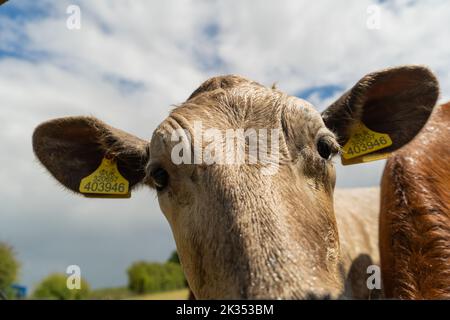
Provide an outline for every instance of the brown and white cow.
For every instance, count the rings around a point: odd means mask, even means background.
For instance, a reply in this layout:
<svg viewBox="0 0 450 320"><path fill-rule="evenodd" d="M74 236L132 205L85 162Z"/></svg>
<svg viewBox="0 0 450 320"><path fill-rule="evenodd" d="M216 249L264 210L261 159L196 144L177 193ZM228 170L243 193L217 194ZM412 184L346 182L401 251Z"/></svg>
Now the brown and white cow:
<svg viewBox="0 0 450 320"><path fill-rule="evenodd" d="M450 103L437 107L425 127L413 141L393 155L387 162L383 176L381 190L380 243L381 266L385 289L386 298L415 299L450 299L450 125Z"/></svg>
<svg viewBox="0 0 450 320"><path fill-rule="evenodd" d="M154 132L151 141L142 140L91 117L72 117L57 119L41 124L33 134L33 146L37 157L55 178L70 190L78 192L81 179L95 170L104 157L113 155L123 176L129 180L131 187L143 184L156 189L160 206L170 224L189 285L197 298L249 298L368 297L369 291L366 285L366 267L378 261L378 235L379 197L377 189L357 189L335 190L335 171L332 158L348 139L355 124L361 121L371 129L389 134L394 144L379 153L396 150L411 140L426 122L438 96L438 82L426 67L406 66L384 70L366 75L350 90L321 114L308 102L238 76L221 76L207 80L180 106L173 110ZM277 171L272 174L264 174L265 164L248 162L237 164L173 163L173 149L179 144L171 139L176 129L185 129L192 137L196 121L202 123L204 129L213 128L220 133L230 129L268 130L277 129L279 146ZM247 150L250 142L246 136L243 142Z"/></svg>

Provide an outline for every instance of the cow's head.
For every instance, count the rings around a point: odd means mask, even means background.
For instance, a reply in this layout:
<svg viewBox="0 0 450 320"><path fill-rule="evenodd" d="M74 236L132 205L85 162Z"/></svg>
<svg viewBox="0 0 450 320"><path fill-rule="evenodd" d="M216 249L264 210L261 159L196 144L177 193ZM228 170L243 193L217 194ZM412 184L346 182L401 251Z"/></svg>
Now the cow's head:
<svg viewBox="0 0 450 320"><path fill-rule="evenodd" d="M372 130L389 134L394 144L378 152L388 152L397 149L412 139L425 123L437 99L439 87L434 76L425 68L412 66L389 69L367 75L320 115L308 102L237 76L215 77L203 83L184 104L173 110L154 132L151 141L142 140L91 117L72 117L53 120L40 125L34 133L33 144L36 155L55 178L69 189L78 192L80 180L95 170L105 155L114 155L120 171L130 182L130 187L145 184L156 190L160 206L170 224L190 287L198 298L303 298L310 294L338 294L343 288L343 280L339 271L340 259L339 238L333 208L333 195L335 175L332 159L348 139L355 124L361 121ZM231 147L225 143L226 131L235 135ZM245 155L238 161L239 150ZM266 131L268 138L259 140ZM221 149L224 156L220 162Z"/></svg>

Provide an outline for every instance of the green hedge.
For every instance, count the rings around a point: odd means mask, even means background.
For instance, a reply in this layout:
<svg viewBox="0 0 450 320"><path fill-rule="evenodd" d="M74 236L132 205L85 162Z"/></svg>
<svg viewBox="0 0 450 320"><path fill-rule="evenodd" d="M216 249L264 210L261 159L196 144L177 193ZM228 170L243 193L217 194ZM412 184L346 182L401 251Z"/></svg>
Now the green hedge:
<svg viewBox="0 0 450 320"><path fill-rule="evenodd" d="M127 270L128 276L128 285L130 290L138 294L165 291L178 289L186 287L186 283L183 271L179 264L172 262L168 262L163 264L159 263L150 263L142 261L132 264L131 267Z"/></svg>
<svg viewBox="0 0 450 320"><path fill-rule="evenodd" d="M48 276L44 279L41 282L36 288L33 294L33 298L38 299L66 300L79 300L88 298L90 290L87 281L81 279L81 289L72 289L67 288L67 279L68 275L60 273L53 273Z"/></svg>
<svg viewBox="0 0 450 320"><path fill-rule="evenodd" d="M17 281L20 265L15 256L14 250L10 246L5 243L0 242L0 290L6 292L10 290L10 285Z"/></svg>

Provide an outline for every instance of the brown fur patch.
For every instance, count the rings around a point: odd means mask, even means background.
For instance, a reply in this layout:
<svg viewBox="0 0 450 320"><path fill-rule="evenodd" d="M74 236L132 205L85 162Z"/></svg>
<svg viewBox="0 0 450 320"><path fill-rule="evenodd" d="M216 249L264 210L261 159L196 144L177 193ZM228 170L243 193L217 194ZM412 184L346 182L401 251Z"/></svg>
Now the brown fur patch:
<svg viewBox="0 0 450 320"><path fill-rule="evenodd" d="M382 195L380 225L380 242L382 271L387 298L416 299L450 299L450 150L448 143L450 136L450 103L437 108L425 128L418 137L388 160L382 180Z"/></svg>

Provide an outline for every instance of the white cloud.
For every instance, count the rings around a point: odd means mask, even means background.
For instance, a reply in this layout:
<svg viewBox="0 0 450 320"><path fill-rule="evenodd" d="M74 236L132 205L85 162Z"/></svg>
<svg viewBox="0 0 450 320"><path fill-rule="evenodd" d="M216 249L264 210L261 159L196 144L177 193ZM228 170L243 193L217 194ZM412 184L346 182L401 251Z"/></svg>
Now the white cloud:
<svg viewBox="0 0 450 320"><path fill-rule="evenodd" d="M45 1L32 5L41 13L29 19L10 19L0 16L0 142L2 146L0 175L2 211L0 215L0 238L12 242L24 262L23 280L29 285L51 271L79 261L94 286L117 284L125 281L124 269L131 261L141 258L163 260L174 246L169 229L153 195L139 190L131 200L123 201L82 199L62 191L35 161L31 151L31 134L37 124L50 118L69 115L92 114L115 126L147 138L168 113L170 105L182 102L204 80L213 75L225 73L237 73L268 85L278 81L279 88L293 94L315 86L333 85L348 88L367 72L393 65L415 63L429 65L439 76L443 90L442 99L450 98L445 90L450 84L450 28L443 28L450 17L450 7L447 1L391 1L381 3L381 30L366 29L367 7L372 1L298 1L92 1L75 1L81 8L82 16L81 31L71 31L66 28L66 8L70 1ZM378 184L383 162L379 163L338 169L338 186ZM315 94L313 101L320 109L329 104L333 98L322 99ZM23 6L21 10L31 10L24 2L15 2L6 5Z"/></svg>

